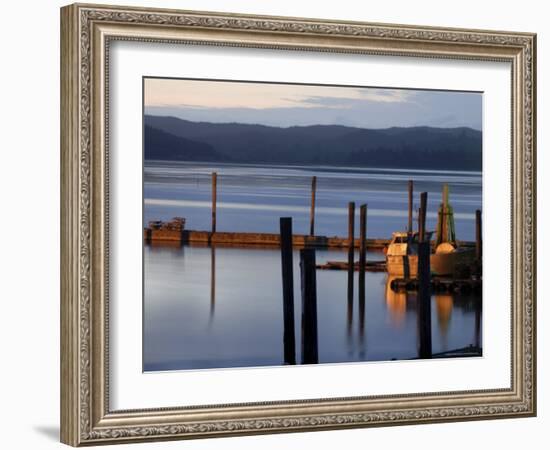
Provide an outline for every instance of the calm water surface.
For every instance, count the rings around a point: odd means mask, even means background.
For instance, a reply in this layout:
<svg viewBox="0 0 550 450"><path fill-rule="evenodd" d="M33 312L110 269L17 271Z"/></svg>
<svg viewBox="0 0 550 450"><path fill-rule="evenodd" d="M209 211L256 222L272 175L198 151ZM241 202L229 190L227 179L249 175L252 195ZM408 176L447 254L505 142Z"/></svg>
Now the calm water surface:
<svg viewBox="0 0 550 450"><path fill-rule="evenodd" d="M278 365L283 364L283 320L280 254L277 250L221 248L146 246L145 251L145 316L144 350L145 370L156 370ZM356 272L353 309L347 309L347 272L317 270L319 363L325 363L413 358L417 356L416 298L414 294L397 294L388 289L386 273L367 273L364 313L359 306ZM462 348L475 343L475 298L467 296L437 295L432 297L432 336L434 353ZM294 252L295 307L297 350L296 358L300 360L300 330L301 304L299 286L299 253ZM317 262L346 258L345 252L317 250ZM383 258L381 254L368 253L370 260Z"/></svg>
<svg viewBox="0 0 550 450"><path fill-rule="evenodd" d="M347 232L347 204L351 201L368 204L368 237L389 238L392 231L405 230L407 223L407 181L412 178L415 183L415 207L419 206L419 192L428 191L428 206L427 225L430 230L435 228L443 183L449 183L451 201L455 214L457 237L463 240L473 240L475 235L475 210L482 208L481 172L439 171L411 171L391 169L340 168L281 166L265 166L171 162L156 162L146 161L144 175L144 226L150 220L167 220L177 215L186 217L188 229L209 230L211 217L211 172L218 172L217 225L219 231L279 232L279 216L292 216L294 233L309 233L309 221L311 177L317 175L316 220L316 234L328 236L338 235L345 236Z"/></svg>
<svg viewBox="0 0 550 450"><path fill-rule="evenodd" d="M189 164L183 163L146 163L144 221L182 216L187 218L187 227L191 229L210 229L210 171L218 171L218 231L278 231L279 216L293 216L295 233L307 233L309 218L309 185L312 174L318 177L316 234L345 235L347 227L347 201L369 204L368 237L389 237L392 231L405 229L406 221L406 182L414 178L416 192L428 190L433 213L440 200L442 182L450 182L452 204L455 210L458 239L473 239L473 212L481 206L481 174L465 172L415 172L359 169L339 170L316 168L267 168L247 166ZM283 365L283 320L280 254L279 249L145 245L144 253L144 371ZM317 270L319 363L327 363L415 358L417 354L417 319L415 295L391 292L386 273L366 273L365 307L359 306L357 272L352 307L347 304L347 272ZM457 349L476 343L476 307L480 299L473 296L433 295L432 300L432 336L434 353ZM294 259L296 357L300 362L301 310L299 255L295 250ZM347 260L345 252L338 250L316 250L317 263L329 260ZM383 253L368 253L368 260L383 260ZM435 221L435 215L428 215L430 229Z"/></svg>

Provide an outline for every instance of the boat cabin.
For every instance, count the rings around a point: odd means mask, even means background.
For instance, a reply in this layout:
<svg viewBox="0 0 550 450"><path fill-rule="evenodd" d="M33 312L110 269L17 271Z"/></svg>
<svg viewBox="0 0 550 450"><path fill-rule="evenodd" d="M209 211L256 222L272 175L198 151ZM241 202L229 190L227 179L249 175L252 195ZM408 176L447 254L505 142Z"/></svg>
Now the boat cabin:
<svg viewBox="0 0 550 450"><path fill-rule="evenodd" d="M418 232L411 233L403 232L394 232L387 249L387 256L393 256L416 255L418 252L418 240L419 236ZM426 238L430 242L434 232L425 232Z"/></svg>

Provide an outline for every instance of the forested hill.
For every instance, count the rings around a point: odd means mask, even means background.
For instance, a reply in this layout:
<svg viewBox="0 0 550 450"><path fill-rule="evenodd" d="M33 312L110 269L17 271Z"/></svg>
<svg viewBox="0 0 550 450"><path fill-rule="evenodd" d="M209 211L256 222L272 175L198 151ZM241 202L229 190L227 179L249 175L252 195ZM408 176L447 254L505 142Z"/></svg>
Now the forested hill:
<svg viewBox="0 0 550 450"><path fill-rule="evenodd" d="M337 125L325 125L282 127L233 123L194 122L171 117L145 115L145 159L231 162L236 163L340 165L377 167L440 169L480 171L482 166L482 135L480 131L469 128L395 127L384 129L357 128Z"/></svg>

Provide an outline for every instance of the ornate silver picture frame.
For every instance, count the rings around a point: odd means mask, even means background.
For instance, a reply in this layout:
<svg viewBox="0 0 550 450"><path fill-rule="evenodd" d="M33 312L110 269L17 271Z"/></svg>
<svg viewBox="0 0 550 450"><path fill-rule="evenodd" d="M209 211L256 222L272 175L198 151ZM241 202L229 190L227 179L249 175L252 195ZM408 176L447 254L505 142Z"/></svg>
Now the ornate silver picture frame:
<svg viewBox="0 0 550 450"><path fill-rule="evenodd" d="M269 433L534 416L536 412L536 119L536 35L528 33L426 27L233 14L74 4L61 8L61 441L72 446ZM502 149L504 157L511 155L510 193L511 299L501 299L503 307L510 309L509 386L484 389L415 392L323 398L241 401L228 404L186 404L137 409L113 409L111 402L110 367L114 356L110 351L110 261L112 248L109 241L109 188L111 183L109 143L110 134L109 107L110 85L109 74L111 45L120 41L190 46L196 45L259 49L269 52L292 51L298 55L308 53L346 54L461 61L472 64L478 61L504 62L510 65L511 131L511 149Z"/></svg>

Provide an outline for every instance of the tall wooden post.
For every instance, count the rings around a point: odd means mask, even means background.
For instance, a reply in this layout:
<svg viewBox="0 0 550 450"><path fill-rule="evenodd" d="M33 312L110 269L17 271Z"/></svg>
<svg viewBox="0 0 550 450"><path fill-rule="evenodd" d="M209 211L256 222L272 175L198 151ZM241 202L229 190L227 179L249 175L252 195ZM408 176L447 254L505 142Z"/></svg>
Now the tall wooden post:
<svg viewBox="0 0 550 450"><path fill-rule="evenodd" d="M293 365L296 364L295 345L294 299L293 264L292 235L292 218L288 217L280 217L280 235L281 257L282 277L283 299L283 316L284 332L283 336L284 352L284 363Z"/></svg>
<svg viewBox="0 0 550 450"><path fill-rule="evenodd" d="M359 258L359 332L361 339L364 335L365 311L365 288L366 266L366 252L367 248L366 244L367 224L367 204L360 205L360 235Z"/></svg>
<svg viewBox="0 0 550 450"><path fill-rule="evenodd" d="M418 269L417 267L418 286L419 285L417 300L417 322L418 332L419 358L431 358L432 354L431 312L431 278L430 257L431 249L430 242L426 238L427 192L421 193L421 203L419 219Z"/></svg>
<svg viewBox="0 0 550 450"><path fill-rule="evenodd" d="M355 219L355 202L349 202L348 207L348 267L353 273L354 265L354 242L355 244L354 237L355 233L354 229ZM352 287L353 290L353 284Z"/></svg>
<svg viewBox="0 0 550 450"><path fill-rule="evenodd" d="M367 206L368 205L364 204L360 206L360 234L359 255L359 259L360 273L364 273L366 264L366 246L367 216Z"/></svg>
<svg viewBox="0 0 550 450"><path fill-rule="evenodd" d="M212 219L211 232L214 233L216 232L216 214L217 192L217 173L213 171L212 176Z"/></svg>
<svg viewBox="0 0 550 450"><path fill-rule="evenodd" d="M410 235L413 231L413 181L409 179L408 184L408 226L407 230Z"/></svg>
<svg viewBox="0 0 550 450"><path fill-rule="evenodd" d="M421 201L418 219L419 225L419 241L424 241L425 237L426 227L427 202L427 192L423 192L421 195Z"/></svg>
<svg viewBox="0 0 550 450"><path fill-rule="evenodd" d="M419 357L424 359L431 358L432 354L431 314L431 299L430 276L430 242L424 241L419 243L418 250L418 281L419 287L418 292L417 305L418 313L417 318L419 343Z"/></svg>
<svg viewBox="0 0 550 450"><path fill-rule="evenodd" d="M302 364L314 364L318 363L318 341L317 318L316 274L315 250L311 248L300 249L301 288L302 296Z"/></svg>
<svg viewBox="0 0 550 450"><path fill-rule="evenodd" d="M315 208L316 192L316 188L317 180L316 176L312 176L311 191L311 197L310 218L310 236L314 236Z"/></svg>
<svg viewBox="0 0 550 450"><path fill-rule="evenodd" d="M482 223L481 210L476 210L475 217L475 227L476 249L476 259L478 263L481 263L482 255Z"/></svg>
<svg viewBox="0 0 550 450"><path fill-rule="evenodd" d="M351 333L351 329L353 318L353 307L354 275L354 242L355 202L349 202L348 207L348 281L347 288L348 310L348 334Z"/></svg>

